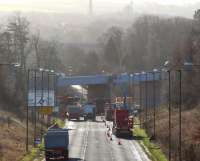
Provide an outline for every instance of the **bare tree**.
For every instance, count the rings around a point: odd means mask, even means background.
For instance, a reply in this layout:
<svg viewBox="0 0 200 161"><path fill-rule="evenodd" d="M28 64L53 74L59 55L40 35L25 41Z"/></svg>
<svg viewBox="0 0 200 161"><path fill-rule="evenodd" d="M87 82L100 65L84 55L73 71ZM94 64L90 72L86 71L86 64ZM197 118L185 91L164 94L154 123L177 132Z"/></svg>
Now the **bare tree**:
<svg viewBox="0 0 200 161"><path fill-rule="evenodd" d="M39 49L40 34L40 30L37 30L36 34L32 35L32 42L34 49L36 57L36 59L37 67L41 67L41 61Z"/></svg>
<svg viewBox="0 0 200 161"><path fill-rule="evenodd" d="M29 40L29 22L26 18L21 16L20 13L17 13L16 15L11 18L9 23L7 27L11 37L13 43L14 51L14 52L17 56L17 60L20 62L22 69L26 69L26 59L27 57L25 51L26 46Z"/></svg>
<svg viewBox="0 0 200 161"><path fill-rule="evenodd" d="M121 29L117 27L112 27L108 29L108 30L104 36L104 40L106 43L104 45L104 59L107 63L108 68L110 68L111 69L107 69L112 71L114 69L116 70L112 72L122 72L123 70L123 64L124 55L122 51L122 37L123 33Z"/></svg>

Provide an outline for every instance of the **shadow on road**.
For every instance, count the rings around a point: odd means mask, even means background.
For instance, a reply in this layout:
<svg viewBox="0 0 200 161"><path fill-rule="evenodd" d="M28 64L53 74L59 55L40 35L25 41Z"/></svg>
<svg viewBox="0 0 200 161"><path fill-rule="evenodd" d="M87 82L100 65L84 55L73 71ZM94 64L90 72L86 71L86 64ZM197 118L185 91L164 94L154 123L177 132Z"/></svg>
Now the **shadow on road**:
<svg viewBox="0 0 200 161"><path fill-rule="evenodd" d="M121 136L116 137L120 139L131 140L141 140L145 137L137 136L122 136L124 137Z"/></svg>
<svg viewBox="0 0 200 161"><path fill-rule="evenodd" d="M69 158L68 161L85 161L80 158Z"/></svg>
<svg viewBox="0 0 200 161"><path fill-rule="evenodd" d="M71 120L73 119L67 121L76 122L86 122L83 120Z"/></svg>
<svg viewBox="0 0 200 161"><path fill-rule="evenodd" d="M85 161L80 158L70 158L67 160L56 160L59 161ZM46 161L45 159L44 161Z"/></svg>

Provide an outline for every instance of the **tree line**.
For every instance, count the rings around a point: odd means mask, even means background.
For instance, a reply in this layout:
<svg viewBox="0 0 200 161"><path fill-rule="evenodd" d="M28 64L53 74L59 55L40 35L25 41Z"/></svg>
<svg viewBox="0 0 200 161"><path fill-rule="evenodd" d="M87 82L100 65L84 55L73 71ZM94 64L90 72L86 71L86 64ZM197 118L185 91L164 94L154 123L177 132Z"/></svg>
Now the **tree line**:
<svg viewBox="0 0 200 161"><path fill-rule="evenodd" d="M178 67L186 61L191 61L197 65L200 61L199 57L200 31L200 15L199 10L195 12L193 19L177 17L164 17L153 15L144 15L137 18L131 26L126 26L123 28L116 26L109 27L97 40L94 40L96 46L94 46L92 50L86 50L78 45L67 47L64 42L60 42L57 40L47 40L43 39L39 29L35 29L35 31L30 32L30 23L27 18L18 13L8 19L8 23L3 25L0 29L0 51L1 63L10 63L17 62L21 64L21 69L18 75L17 84L24 84L25 72L28 68L40 68L51 69L57 71L62 71L68 74L68 66L72 67L72 75L83 75L109 73L138 72L144 70L148 71L154 68L161 68L165 61L169 60L173 65ZM17 88L24 89L19 86L15 87ZM1 83L1 87L5 84ZM0 76L2 80L4 77Z"/></svg>

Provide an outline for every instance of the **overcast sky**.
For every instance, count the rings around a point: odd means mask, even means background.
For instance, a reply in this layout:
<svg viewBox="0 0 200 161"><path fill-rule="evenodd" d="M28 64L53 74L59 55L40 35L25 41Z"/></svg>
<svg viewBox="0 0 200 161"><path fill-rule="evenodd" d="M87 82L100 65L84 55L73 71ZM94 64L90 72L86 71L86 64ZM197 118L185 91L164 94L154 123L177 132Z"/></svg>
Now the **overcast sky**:
<svg viewBox="0 0 200 161"><path fill-rule="evenodd" d="M88 10L88 4L89 0L0 0L0 10L3 11L14 11L18 10L29 11L43 11L62 12L87 12ZM130 4L131 0L93 0L94 5L94 9L100 11L105 10L110 10L115 11L119 10L123 8L128 4ZM191 3L200 2L200 0L132 0L134 5L135 4L139 4L144 5L148 2L153 2L170 5L168 4L177 5L187 5Z"/></svg>

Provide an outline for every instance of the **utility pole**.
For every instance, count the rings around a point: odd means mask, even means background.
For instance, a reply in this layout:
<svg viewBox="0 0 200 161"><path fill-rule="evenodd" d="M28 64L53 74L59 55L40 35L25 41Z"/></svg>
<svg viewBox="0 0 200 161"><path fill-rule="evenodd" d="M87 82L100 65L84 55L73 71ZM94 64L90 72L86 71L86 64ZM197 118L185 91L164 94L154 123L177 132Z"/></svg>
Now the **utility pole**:
<svg viewBox="0 0 200 161"><path fill-rule="evenodd" d="M28 70L27 73L28 74L27 77L27 103L26 107L27 105L26 110L26 152L28 152L29 146L28 148L29 140L29 119L28 121L29 115L29 108L28 99L29 87L30 89L29 84L30 83L29 80L30 70Z"/></svg>

